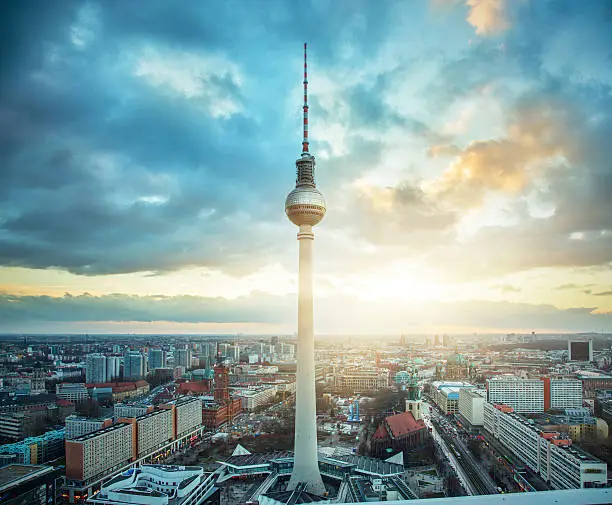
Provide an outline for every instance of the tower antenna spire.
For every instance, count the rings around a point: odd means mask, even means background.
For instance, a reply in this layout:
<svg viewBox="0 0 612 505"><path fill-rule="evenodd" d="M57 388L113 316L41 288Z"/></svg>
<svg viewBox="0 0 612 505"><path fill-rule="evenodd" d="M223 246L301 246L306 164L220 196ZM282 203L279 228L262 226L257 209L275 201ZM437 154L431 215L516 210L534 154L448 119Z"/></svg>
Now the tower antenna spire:
<svg viewBox="0 0 612 505"><path fill-rule="evenodd" d="M304 91L303 116L303 131L302 154L309 154L308 124L308 85L307 62L307 44L305 41L304 46L304 77L303 81Z"/></svg>

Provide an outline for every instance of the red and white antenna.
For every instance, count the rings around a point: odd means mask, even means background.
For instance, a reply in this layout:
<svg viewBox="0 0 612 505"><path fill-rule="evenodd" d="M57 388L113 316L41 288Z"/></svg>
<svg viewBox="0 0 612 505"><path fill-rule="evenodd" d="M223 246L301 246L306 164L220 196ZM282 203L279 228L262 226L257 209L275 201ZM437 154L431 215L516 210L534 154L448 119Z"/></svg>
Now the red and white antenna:
<svg viewBox="0 0 612 505"><path fill-rule="evenodd" d="M302 150L302 154L306 154L309 153L308 126L308 109L307 92L308 88L307 67L307 43L304 43L304 78L303 82L304 90L303 118L303 135Z"/></svg>

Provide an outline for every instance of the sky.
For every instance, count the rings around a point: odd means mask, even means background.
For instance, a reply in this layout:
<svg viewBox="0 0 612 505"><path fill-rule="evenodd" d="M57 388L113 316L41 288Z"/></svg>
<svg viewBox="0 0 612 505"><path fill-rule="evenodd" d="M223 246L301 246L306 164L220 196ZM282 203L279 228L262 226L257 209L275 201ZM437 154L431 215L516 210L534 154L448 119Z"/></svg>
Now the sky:
<svg viewBox="0 0 612 505"><path fill-rule="evenodd" d="M171 1L165 0L44 1L0 2L0 332L112 332L293 333L296 326L297 230L284 215L284 199L295 183L295 161L301 150L302 44L309 42L310 151L317 157L316 183L327 199L328 214L315 231L315 325L317 334L471 333L612 331L612 3L604 0L382 0L250 0Z"/></svg>

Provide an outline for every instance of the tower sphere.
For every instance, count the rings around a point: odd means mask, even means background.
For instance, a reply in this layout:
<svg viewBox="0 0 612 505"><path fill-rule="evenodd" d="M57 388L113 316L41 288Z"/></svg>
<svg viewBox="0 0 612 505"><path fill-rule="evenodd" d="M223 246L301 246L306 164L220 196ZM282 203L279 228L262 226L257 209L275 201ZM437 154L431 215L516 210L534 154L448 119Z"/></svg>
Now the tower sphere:
<svg viewBox="0 0 612 505"><path fill-rule="evenodd" d="M326 206L324 197L316 187L308 186L299 186L290 192L286 199L285 206L285 211L289 219L296 225L309 225L313 226L319 223L324 217L326 210Z"/></svg>

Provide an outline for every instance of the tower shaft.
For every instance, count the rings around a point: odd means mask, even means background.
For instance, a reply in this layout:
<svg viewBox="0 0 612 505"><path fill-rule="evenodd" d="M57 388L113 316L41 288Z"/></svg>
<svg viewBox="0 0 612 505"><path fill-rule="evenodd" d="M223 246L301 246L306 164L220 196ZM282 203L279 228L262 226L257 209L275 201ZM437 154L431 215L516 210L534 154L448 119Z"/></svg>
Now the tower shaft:
<svg viewBox="0 0 612 505"><path fill-rule="evenodd" d="M293 490L301 482L306 484L306 490L320 496L326 491L318 468L317 446L315 378L313 306L312 264L314 234L310 225L301 225L298 232L299 252L299 284L298 307L298 341L296 387L295 435L294 456L294 466L289 483L288 489Z"/></svg>

